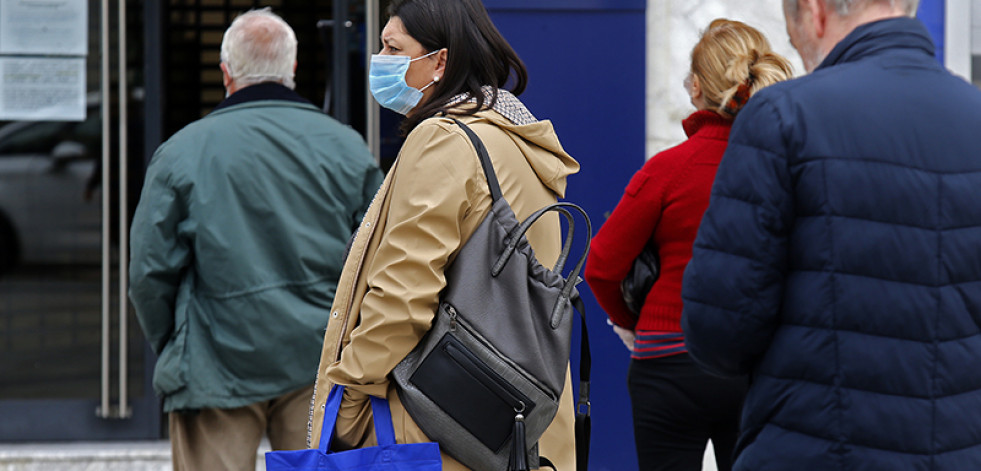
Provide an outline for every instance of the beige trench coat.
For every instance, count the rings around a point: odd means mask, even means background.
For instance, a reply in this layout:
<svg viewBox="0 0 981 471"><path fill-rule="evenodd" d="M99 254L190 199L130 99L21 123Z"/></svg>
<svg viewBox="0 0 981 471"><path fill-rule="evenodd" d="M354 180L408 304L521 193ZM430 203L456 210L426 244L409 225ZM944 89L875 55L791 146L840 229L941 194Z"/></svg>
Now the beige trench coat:
<svg viewBox="0 0 981 471"><path fill-rule="evenodd" d="M475 150L463 131L448 118L427 119L409 134L397 160L365 216L344 267L327 326L310 421L312 445L319 443L326 397L334 383L347 386L336 426L336 439L348 447L374 446L375 442L368 395L389 398L397 441L402 444L430 441L406 413L387 375L414 348L430 327L445 283L444 269L491 208L489 190ZM564 194L567 176L578 171L580 165L562 149L549 121L519 126L490 109L473 116L460 118L479 135L487 147L505 197L520 220ZM574 413L571 384L568 374L556 418L540 440L540 452L562 470L575 470ZM535 224L526 235L536 255L545 266L553 266L562 247L558 215L552 213ZM444 470L468 469L444 453Z"/></svg>

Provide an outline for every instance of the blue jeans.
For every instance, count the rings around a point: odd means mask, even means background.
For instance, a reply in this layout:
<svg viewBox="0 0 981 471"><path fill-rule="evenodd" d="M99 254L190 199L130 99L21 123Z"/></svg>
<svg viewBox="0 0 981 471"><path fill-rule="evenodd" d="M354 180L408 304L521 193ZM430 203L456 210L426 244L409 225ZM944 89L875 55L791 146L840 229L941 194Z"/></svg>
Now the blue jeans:
<svg viewBox="0 0 981 471"><path fill-rule="evenodd" d="M716 377L703 372L696 366L687 353L644 360L632 360L628 374L628 386L632 405L635 441L640 471L700 471L708 439L712 441L719 471L730 471L733 460L733 451L738 434L739 419L748 384L747 378L732 379Z"/></svg>

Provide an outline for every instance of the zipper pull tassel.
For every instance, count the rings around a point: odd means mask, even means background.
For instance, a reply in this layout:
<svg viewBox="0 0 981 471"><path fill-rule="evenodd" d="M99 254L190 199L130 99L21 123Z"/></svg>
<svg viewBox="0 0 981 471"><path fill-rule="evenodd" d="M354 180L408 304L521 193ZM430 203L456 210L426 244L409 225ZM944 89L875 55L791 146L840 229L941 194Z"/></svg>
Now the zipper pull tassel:
<svg viewBox="0 0 981 471"><path fill-rule="evenodd" d="M510 452L509 466L508 471L529 471L529 467L526 446L526 438L524 417L522 413L525 408L524 402L519 402L520 406L515 409L516 412L512 435L512 444Z"/></svg>

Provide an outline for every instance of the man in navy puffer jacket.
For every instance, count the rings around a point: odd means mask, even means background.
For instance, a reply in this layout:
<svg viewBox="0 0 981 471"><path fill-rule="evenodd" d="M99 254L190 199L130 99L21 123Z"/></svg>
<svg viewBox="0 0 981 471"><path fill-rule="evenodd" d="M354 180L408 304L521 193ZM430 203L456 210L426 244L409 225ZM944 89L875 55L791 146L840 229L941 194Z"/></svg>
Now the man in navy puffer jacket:
<svg viewBox="0 0 981 471"><path fill-rule="evenodd" d="M784 0L791 40L811 74L766 88L753 97L736 120L685 275L683 325L689 354L704 368L722 375L750 374L752 383L745 405L735 470L981 471L981 91L944 70L934 57L934 47L923 24L907 15L915 11L917 0Z"/></svg>

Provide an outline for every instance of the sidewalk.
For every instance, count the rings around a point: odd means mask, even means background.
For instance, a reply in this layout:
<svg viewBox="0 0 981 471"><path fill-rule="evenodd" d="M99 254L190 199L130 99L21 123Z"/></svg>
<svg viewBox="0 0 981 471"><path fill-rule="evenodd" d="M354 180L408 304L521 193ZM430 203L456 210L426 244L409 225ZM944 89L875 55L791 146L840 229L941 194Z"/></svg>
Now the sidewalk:
<svg viewBox="0 0 981 471"><path fill-rule="evenodd" d="M161 441L123 442L80 442L29 444L0 444L0 471L172 471L170 460L170 448L168 440ZM263 441L258 452L256 471L265 471L264 453L269 450L268 442ZM711 445L706 454L702 471L717 471Z"/></svg>
<svg viewBox="0 0 981 471"><path fill-rule="evenodd" d="M170 460L170 448L168 440L155 441L127 442L79 442L24 444L0 444L0 471L172 471ZM263 454L269 450L268 443L264 441L259 450L256 471L265 471Z"/></svg>

